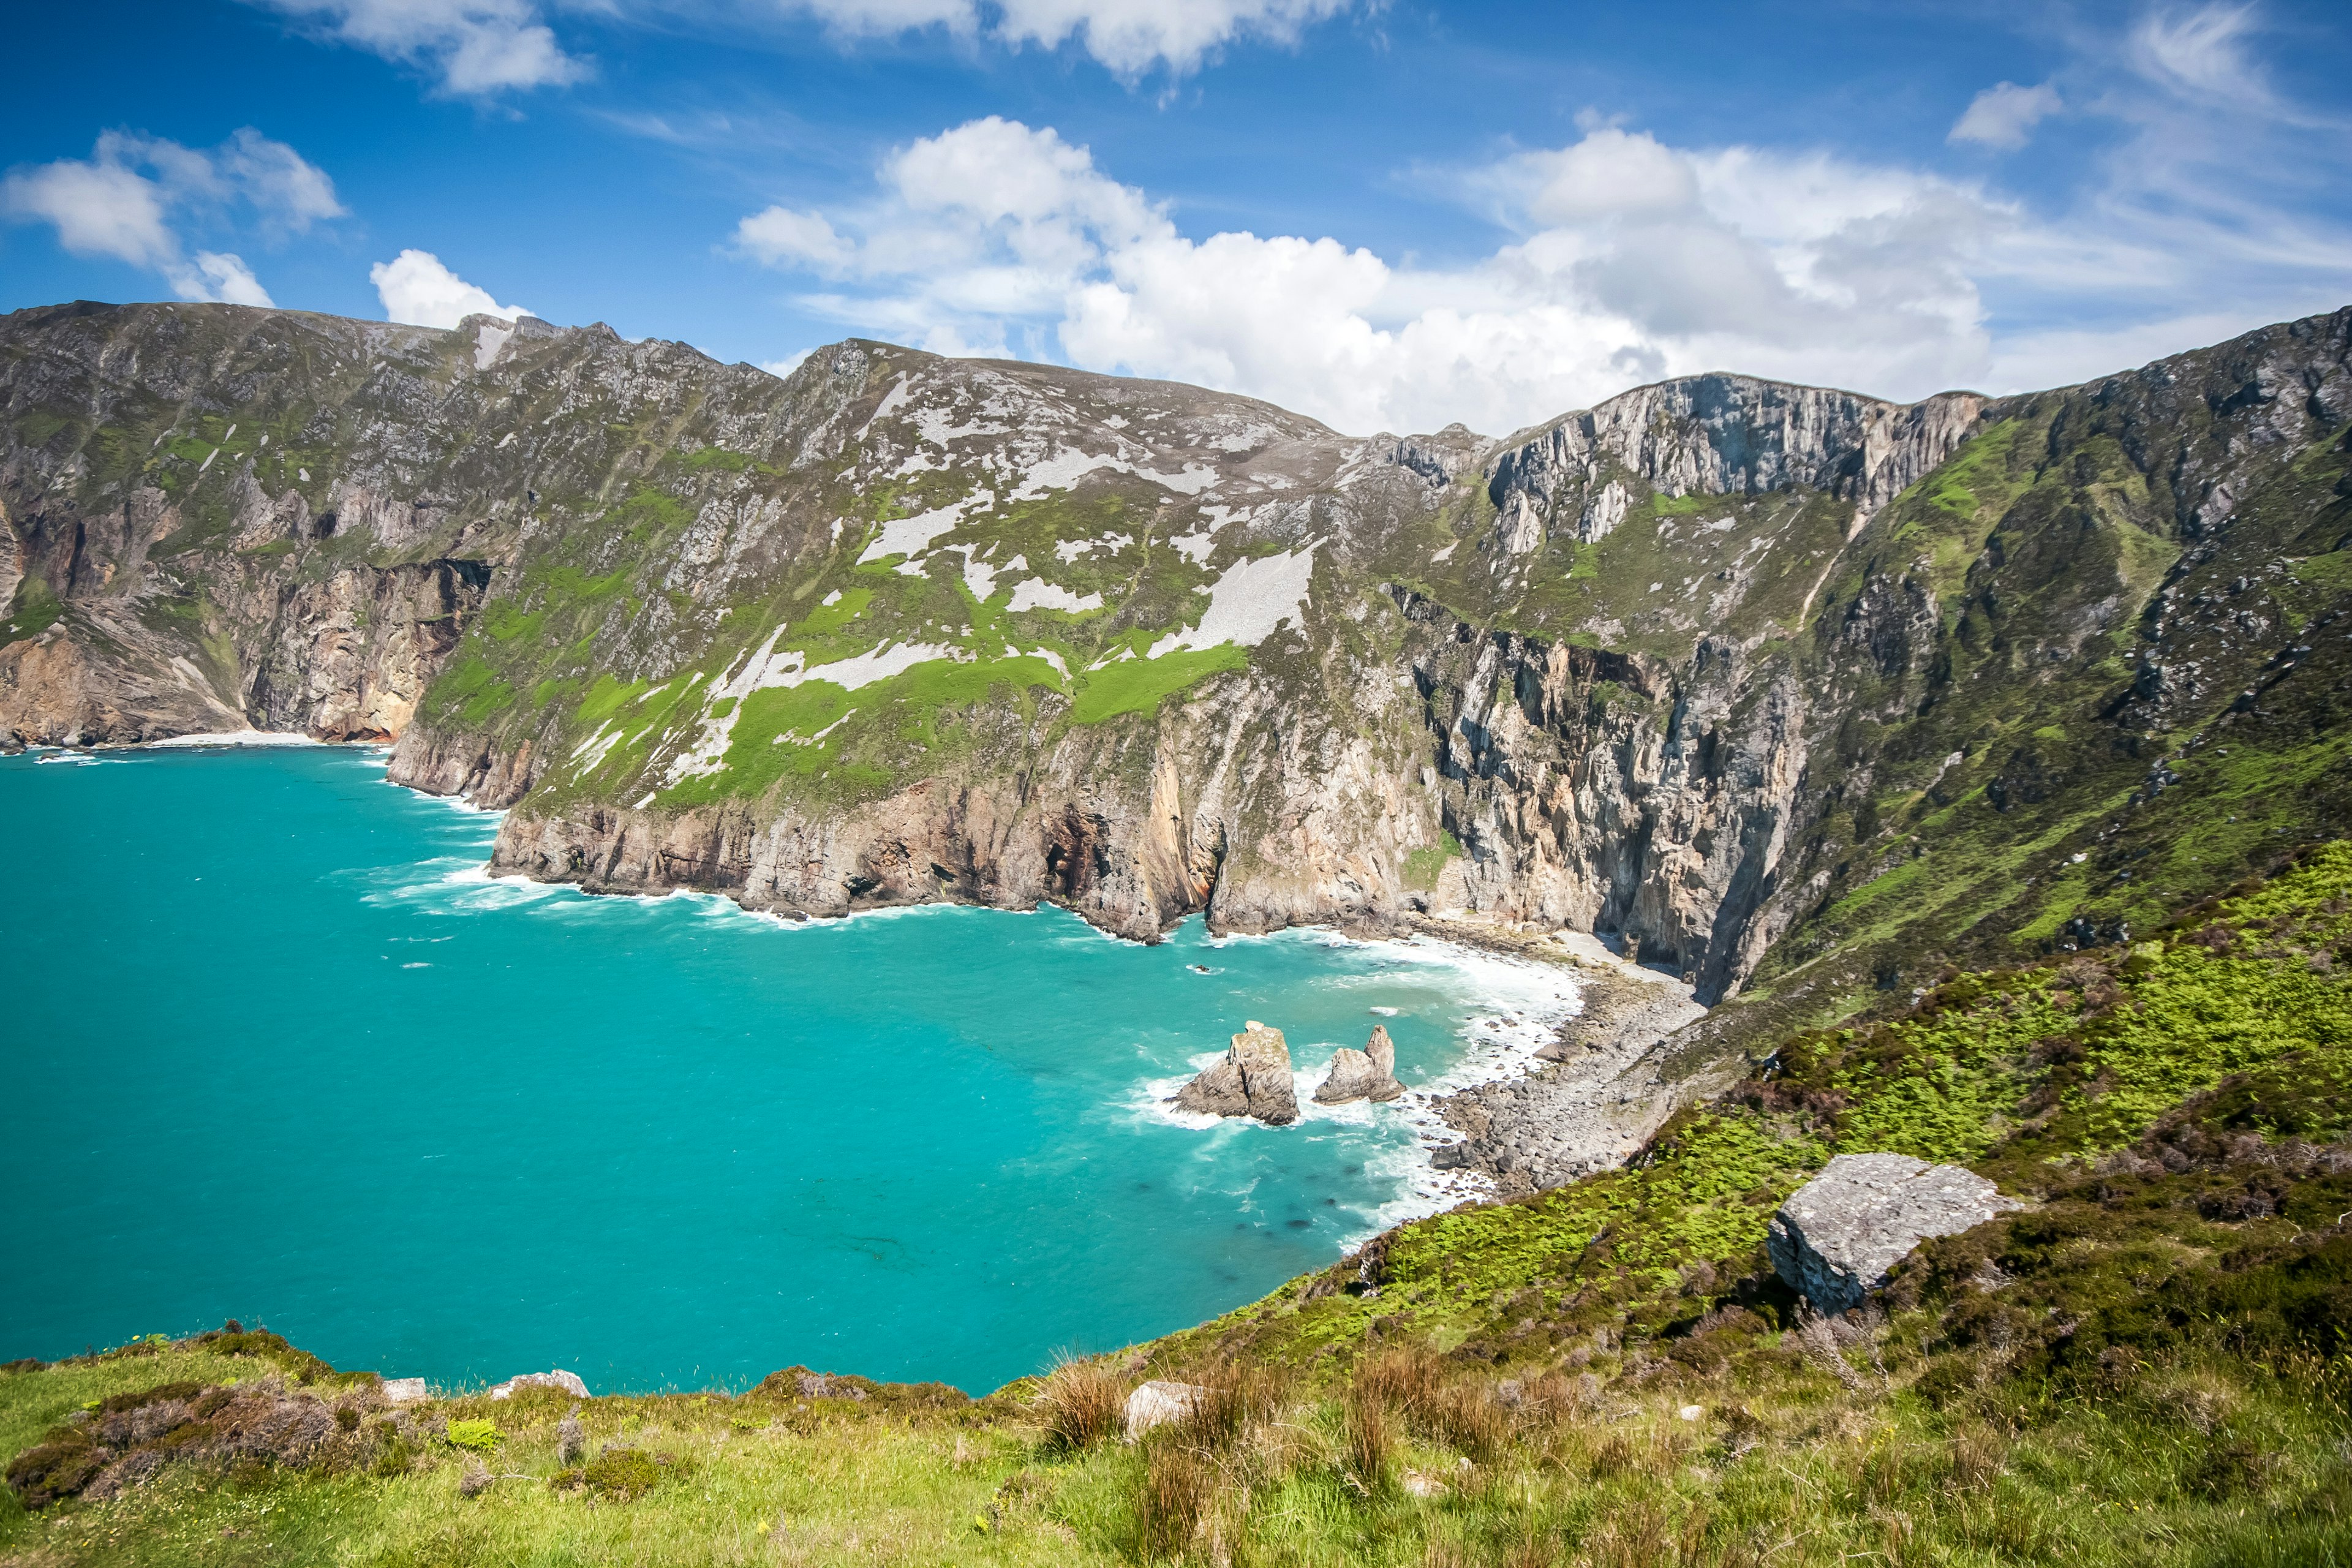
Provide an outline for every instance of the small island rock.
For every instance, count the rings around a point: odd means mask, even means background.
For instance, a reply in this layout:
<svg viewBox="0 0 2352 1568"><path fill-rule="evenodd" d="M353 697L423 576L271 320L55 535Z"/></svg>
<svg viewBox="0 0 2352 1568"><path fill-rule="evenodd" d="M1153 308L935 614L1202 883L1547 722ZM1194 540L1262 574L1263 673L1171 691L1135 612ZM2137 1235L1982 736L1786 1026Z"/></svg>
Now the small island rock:
<svg viewBox="0 0 2352 1568"><path fill-rule="evenodd" d="M1768 1227L1768 1252L1780 1276L1822 1311L1835 1313L1861 1305L1867 1293L1885 1283L1893 1268L1924 1239L1958 1234L2021 1205L2001 1195L1990 1181L1959 1166L1927 1163L1907 1155L1884 1152L1840 1155L1782 1205Z"/></svg>
<svg viewBox="0 0 2352 1568"><path fill-rule="evenodd" d="M1227 1055L1185 1085L1174 1100L1184 1110L1224 1117L1249 1116L1276 1126L1297 1121L1298 1115L1289 1053L1282 1032L1252 1019L1243 1033L1233 1035Z"/></svg>
<svg viewBox="0 0 2352 1568"><path fill-rule="evenodd" d="M1339 1104L1362 1100L1382 1102L1396 1099L1404 1092L1404 1086L1393 1077L1395 1048L1384 1025L1375 1025L1364 1051L1341 1047L1335 1051L1328 1076L1313 1094L1317 1103Z"/></svg>

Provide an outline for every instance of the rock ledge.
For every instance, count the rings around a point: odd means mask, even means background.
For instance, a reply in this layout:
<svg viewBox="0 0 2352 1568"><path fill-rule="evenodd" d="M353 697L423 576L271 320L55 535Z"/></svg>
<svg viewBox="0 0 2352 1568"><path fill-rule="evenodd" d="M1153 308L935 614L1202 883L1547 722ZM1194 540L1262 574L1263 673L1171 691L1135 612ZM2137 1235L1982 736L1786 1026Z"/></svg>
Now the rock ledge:
<svg viewBox="0 0 2352 1568"><path fill-rule="evenodd" d="M1934 1164L1902 1153L1841 1154L1781 1205L1768 1227L1767 1249L1780 1276L1822 1312L1841 1312L1862 1304L1867 1293L1885 1284L1892 1269L1923 1240L1959 1233L2021 1205L1999 1194L1992 1182L1958 1165Z"/></svg>

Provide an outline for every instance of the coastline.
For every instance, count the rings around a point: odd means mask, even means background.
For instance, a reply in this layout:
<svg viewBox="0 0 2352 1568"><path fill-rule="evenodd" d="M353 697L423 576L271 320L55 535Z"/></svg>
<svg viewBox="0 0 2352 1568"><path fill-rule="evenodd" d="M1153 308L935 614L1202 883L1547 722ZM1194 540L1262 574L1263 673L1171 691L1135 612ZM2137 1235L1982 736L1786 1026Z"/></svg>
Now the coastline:
<svg viewBox="0 0 2352 1568"><path fill-rule="evenodd" d="M1415 1132L1416 1156L1410 1194L1381 1207L1384 1224L1392 1226L1461 1204L1528 1195L1624 1163L1705 1080L1706 1074L1669 1083L1660 1071L1668 1037L1706 1013L1676 979L1623 963L1587 932L1530 932L1476 918L1408 913L1388 926L1335 923L1282 928L1345 942L1437 948L1463 969L1496 959L1559 971L1575 998L1564 1007L1496 1009L1459 1030L1464 1058L1436 1081L1414 1087L1396 1104L1396 1114ZM577 881L494 871L487 862L466 874L468 881L570 889L594 898L663 900L683 895L717 900L764 924L820 928L870 917L957 906L1035 912L950 898L847 910L836 917L754 909L728 890L681 887L656 891L605 891ZM392 777L383 741L328 742L299 734L246 730L178 735L131 745L65 749L95 761L103 752L345 746L387 759L383 783L495 821L505 813ZM1279 936L1270 931L1212 932L1217 942ZM1115 942L1143 941L1087 921L1088 928Z"/></svg>
<svg viewBox="0 0 2352 1568"><path fill-rule="evenodd" d="M1669 1081L1662 1072L1672 1036L1708 1014L1679 979L1623 962L1588 932L1527 933L1486 922L1421 915L1412 923L1436 939L1571 969L1584 1001L1523 1074L1490 1079L1444 1097L1435 1107L1444 1125L1462 1136L1433 1152L1438 1166L1483 1176L1495 1198L1524 1197L1626 1163L1680 1106L1701 1092L1710 1080L1704 1073Z"/></svg>

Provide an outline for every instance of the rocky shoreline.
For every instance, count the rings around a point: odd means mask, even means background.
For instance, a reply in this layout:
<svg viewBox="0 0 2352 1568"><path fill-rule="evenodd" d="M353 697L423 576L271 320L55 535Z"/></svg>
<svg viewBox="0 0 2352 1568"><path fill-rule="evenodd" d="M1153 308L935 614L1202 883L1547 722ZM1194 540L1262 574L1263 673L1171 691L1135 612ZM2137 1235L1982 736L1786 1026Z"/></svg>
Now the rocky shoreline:
<svg viewBox="0 0 2352 1568"><path fill-rule="evenodd" d="M1534 934L1485 922L1421 917L1413 929L1436 940L1571 968L1583 996L1580 1009L1540 1051L1533 1072L1471 1086L1434 1101L1443 1123L1464 1135L1458 1142L1438 1145L1432 1157L1438 1169L1476 1173L1492 1184L1496 1197L1521 1196L1567 1184L1586 1173L1622 1164L1681 1104L1706 1089L1712 1074L1664 1074L1671 1036L1707 1014L1682 981L1625 962L1588 933L1566 931Z"/></svg>

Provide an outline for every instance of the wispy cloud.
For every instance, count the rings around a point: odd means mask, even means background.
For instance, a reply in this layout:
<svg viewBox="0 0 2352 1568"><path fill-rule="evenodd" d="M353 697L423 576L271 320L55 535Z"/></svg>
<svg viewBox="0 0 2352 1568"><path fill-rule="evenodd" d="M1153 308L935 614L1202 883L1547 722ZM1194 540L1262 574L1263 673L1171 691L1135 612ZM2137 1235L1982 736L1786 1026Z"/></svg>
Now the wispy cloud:
<svg viewBox="0 0 2352 1568"><path fill-rule="evenodd" d="M183 230L191 225L215 227L243 219L266 244L345 215L330 177L290 147L247 127L215 149L198 151L171 141L124 132L104 132L88 160L67 159L14 170L0 184L0 206L13 221L47 223L65 249L79 256L111 258L162 275L180 299L267 306L272 300L246 262L236 253L191 247Z"/></svg>
<svg viewBox="0 0 2352 1568"><path fill-rule="evenodd" d="M440 89L453 95L479 97L506 91L572 85L593 74L592 62L565 50L532 0L248 0L295 20L324 37L426 72Z"/></svg>
<svg viewBox="0 0 2352 1568"><path fill-rule="evenodd" d="M2063 109L2063 100L2055 89L2048 84L2028 87L2003 81L1979 93L1950 131L1947 140L1954 143L1972 142L2004 151L2013 151L2026 146L2037 123Z"/></svg>
<svg viewBox="0 0 2352 1568"><path fill-rule="evenodd" d="M1036 46L1050 49L1071 44L1118 75L1131 79L1162 68L1172 76L1189 75L1226 45L1242 39L1291 45L1307 26L1355 8L1356 0L782 0L787 9L815 16L838 35L888 36L936 27L959 37L986 39L1006 47Z"/></svg>

